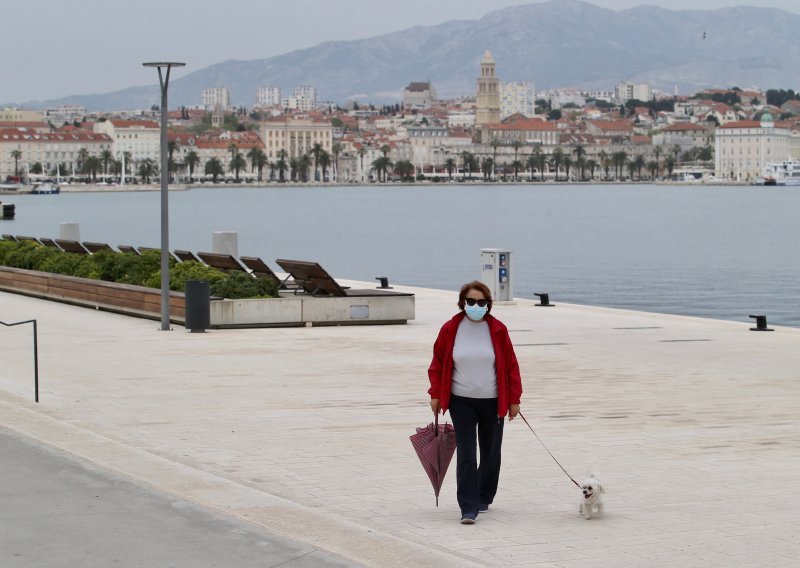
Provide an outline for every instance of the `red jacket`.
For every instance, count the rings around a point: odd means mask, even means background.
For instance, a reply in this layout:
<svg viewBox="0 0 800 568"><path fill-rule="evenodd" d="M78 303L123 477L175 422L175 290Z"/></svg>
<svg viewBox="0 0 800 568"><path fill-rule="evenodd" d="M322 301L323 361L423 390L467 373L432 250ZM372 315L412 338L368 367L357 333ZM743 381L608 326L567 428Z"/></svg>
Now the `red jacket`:
<svg viewBox="0 0 800 568"><path fill-rule="evenodd" d="M485 318L488 324L495 355L498 399L498 416L506 416L510 404L519 404L522 392L520 370L506 326L488 313ZM433 348L433 357L428 373L431 386L428 392L432 399L439 399L442 412L448 409L450 400L453 365L453 350L458 327L465 316L465 312L460 312L442 326Z"/></svg>

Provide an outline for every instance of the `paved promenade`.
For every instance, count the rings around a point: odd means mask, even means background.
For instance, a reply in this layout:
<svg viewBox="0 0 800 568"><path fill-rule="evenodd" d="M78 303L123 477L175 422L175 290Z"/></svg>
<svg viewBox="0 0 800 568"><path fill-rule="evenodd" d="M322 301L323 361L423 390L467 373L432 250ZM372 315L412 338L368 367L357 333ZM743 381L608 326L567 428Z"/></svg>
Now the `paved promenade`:
<svg viewBox="0 0 800 568"><path fill-rule="evenodd" d="M203 334L159 331L155 322L0 293L0 321L39 319L41 404L32 403L31 327L0 328L0 425L177 498L247 522L266 535L279 535L365 566L531 566L551 568L674 566L688 567L788 567L800 558L800 515L794 488L800 464L800 330L779 327L768 333L749 332L750 322L728 322L559 304L556 308L536 308L530 300L495 306L493 313L509 326L520 362L525 390L521 409L558 460L578 479L595 470L606 486L606 515L588 522L577 514L578 492L519 419L507 425L499 493L492 509L472 527L458 524L454 468L449 471L438 510L428 481L407 439L416 426L430 422L426 371L438 327L455 312L456 293L399 287L417 293L417 319L404 326L299 328L213 331Z"/></svg>

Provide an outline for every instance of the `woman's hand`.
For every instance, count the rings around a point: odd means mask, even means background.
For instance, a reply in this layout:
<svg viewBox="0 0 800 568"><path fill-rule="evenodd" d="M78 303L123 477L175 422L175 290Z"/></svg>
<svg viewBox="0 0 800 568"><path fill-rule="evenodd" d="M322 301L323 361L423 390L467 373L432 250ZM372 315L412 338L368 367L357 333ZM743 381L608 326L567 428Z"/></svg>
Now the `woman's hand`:
<svg viewBox="0 0 800 568"><path fill-rule="evenodd" d="M511 404L509 407L509 421L513 420L519 413L520 411L520 405L518 404Z"/></svg>
<svg viewBox="0 0 800 568"><path fill-rule="evenodd" d="M430 404L432 411L436 416L440 410L440 399L430 399Z"/></svg>

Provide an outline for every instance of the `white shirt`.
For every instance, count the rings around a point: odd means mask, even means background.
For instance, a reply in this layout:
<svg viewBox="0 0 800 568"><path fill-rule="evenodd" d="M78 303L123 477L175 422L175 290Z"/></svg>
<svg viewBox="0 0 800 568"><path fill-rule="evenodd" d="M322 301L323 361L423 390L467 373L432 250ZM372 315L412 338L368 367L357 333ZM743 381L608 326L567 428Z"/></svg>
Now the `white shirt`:
<svg viewBox="0 0 800 568"><path fill-rule="evenodd" d="M468 317L464 317L457 330L453 352L454 367L452 376L451 393L457 396L473 398L497 398L497 386L495 356L487 321L475 322L471 321Z"/></svg>

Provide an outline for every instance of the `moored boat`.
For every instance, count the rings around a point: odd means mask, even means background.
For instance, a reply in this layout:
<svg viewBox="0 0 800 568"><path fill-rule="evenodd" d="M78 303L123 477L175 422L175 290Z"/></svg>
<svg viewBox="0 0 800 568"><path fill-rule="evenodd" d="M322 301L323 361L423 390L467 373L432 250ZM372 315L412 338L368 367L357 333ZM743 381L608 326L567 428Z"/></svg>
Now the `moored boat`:
<svg viewBox="0 0 800 568"><path fill-rule="evenodd" d="M59 185L51 182L42 182L34 186L31 191L32 194L56 194L60 193L60 189Z"/></svg>

